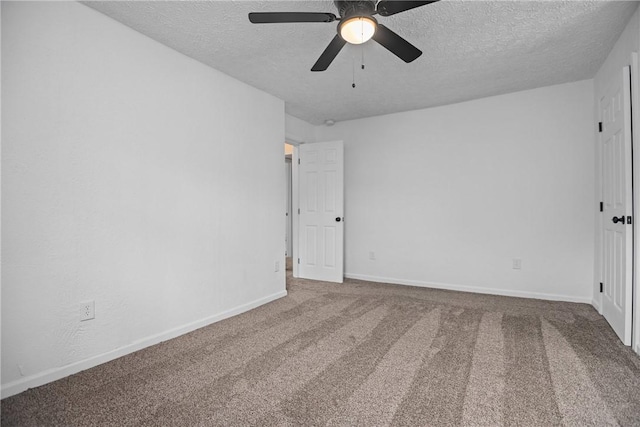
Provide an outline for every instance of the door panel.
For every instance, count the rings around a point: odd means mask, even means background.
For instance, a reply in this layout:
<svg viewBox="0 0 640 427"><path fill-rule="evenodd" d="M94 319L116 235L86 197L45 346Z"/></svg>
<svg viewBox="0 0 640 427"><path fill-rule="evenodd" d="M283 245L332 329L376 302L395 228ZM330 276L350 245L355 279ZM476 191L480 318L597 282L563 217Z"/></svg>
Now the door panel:
<svg viewBox="0 0 640 427"><path fill-rule="evenodd" d="M632 226L627 220L632 214L631 139L630 68L626 67L612 82L599 104L602 126L600 137L603 153L603 222L604 226L603 253L603 281L604 287L602 313L625 345L631 345L631 326L632 310L631 306L632 284Z"/></svg>
<svg viewBox="0 0 640 427"><path fill-rule="evenodd" d="M300 209L299 219L300 229L306 231L300 234L298 276L303 278L343 283L343 235L344 231L343 210L343 145L340 141L300 145L299 149Z"/></svg>
<svg viewBox="0 0 640 427"><path fill-rule="evenodd" d="M306 212L317 212L317 197L318 193L317 182L317 172L313 171L308 171L302 174L304 180L306 180L307 185L302 188L306 188L307 193L306 202Z"/></svg>
<svg viewBox="0 0 640 427"><path fill-rule="evenodd" d="M306 243L306 251L304 251L305 255L305 264L309 266L316 266L317 264L316 247L317 249L317 226L306 226L306 233L305 237Z"/></svg>

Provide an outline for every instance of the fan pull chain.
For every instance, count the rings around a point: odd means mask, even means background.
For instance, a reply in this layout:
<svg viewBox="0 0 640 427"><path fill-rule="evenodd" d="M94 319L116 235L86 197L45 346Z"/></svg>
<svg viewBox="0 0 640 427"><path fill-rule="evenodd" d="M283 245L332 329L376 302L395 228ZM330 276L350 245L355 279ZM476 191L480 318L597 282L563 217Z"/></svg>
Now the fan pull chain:
<svg viewBox="0 0 640 427"><path fill-rule="evenodd" d="M363 70L365 69L364 62L364 44L362 44L360 45L361 51L361 69ZM364 40L364 24L361 17L361 39Z"/></svg>
<svg viewBox="0 0 640 427"><path fill-rule="evenodd" d="M352 56L352 88L354 88L356 87L355 80L355 60Z"/></svg>

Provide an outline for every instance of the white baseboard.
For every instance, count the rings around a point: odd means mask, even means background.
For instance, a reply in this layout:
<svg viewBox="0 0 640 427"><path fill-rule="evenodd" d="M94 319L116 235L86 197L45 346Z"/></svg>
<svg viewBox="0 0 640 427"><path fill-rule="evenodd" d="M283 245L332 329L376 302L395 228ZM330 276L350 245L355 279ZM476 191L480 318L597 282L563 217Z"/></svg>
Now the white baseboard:
<svg viewBox="0 0 640 427"><path fill-rule="evenodd" d="M593 300L592 298L591 304L598 312L598 313L602 314L601 311L600 301L598 301L594 298Z"/></svg>
<svg viewBox="0 0 640 427"><path fill-rule="evenodd" d="M250 310L283 297L287 295L287 291L283 290L274 294L258 299L223 312L176 328L138 340L130 344L96 356L61 367L47 370L31 376L2 385L0 394L2 399L22 392L28 389L40 386L66 377L110 361L142 349L193 331L200 328Z"/></svg>
<svg viewBox="0 0 640 427"><path fill-rule="evenodd" d="M592 304L591 298L585 297L580 297L557 294L550 294L534 292L510 290L462 285L433 282L425 282L421 281L363 275L364 274L345 273L345 277L353 279L363 280L372 282L404 285L449 290L475 293L537 299Z"/></svg>

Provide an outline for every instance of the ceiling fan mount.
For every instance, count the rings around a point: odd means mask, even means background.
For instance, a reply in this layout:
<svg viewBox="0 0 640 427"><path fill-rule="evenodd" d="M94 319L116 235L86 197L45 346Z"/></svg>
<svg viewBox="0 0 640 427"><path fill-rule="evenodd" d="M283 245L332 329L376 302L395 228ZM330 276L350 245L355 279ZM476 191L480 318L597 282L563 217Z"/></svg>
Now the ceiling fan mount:
<svg viewBox="0 0 640 427"><path fill-rule="evenodd" d="M381 0L377 2L373 0L335 0L334 3L341 17L336 17L333 13L313 12L267 12L249 13L249 21L256 24L273 23L327 23L338 21L337 34L326 48L310 71L325 71L346 43L357 44L364 43L371 39L380 44L392 53L407 63L412 62L420 56L422 52L403 38L376 20L373 15L388 16L432 3L439 0L406 1L396 0Z"/></svg>
<svg viewBox="0 0 640 427"><path fill-rule="evenodd" d="M348 19L352 17L359 16L371 16L376 13L375 1L371 0L346 1L344 0L335 0L334 3L339 12L339 13L343 20Z"/></svg>

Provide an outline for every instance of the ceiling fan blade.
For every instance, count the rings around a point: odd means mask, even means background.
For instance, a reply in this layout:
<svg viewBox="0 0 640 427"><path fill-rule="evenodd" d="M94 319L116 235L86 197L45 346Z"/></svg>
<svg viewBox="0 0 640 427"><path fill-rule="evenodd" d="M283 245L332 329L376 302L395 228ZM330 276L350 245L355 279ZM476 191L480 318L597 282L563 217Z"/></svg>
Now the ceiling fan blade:
<svg viewBox="0 0 640 427"><path fill-rule="evenodd" d="M341 35L336 35L321 55L312 68L311 71L325 71L329 66L347 42L339 36Z"/></svg>
<svg viewBox="0 0 640 427"><path fill-rule="evenodd" d="M383 0L378 3L377 8L377 12L382 16L388 16L392 15L412 9L432 3L436 2L439 0L423 1L411 1L389 0Z"/></svg>
<svg viewBox="0 0 640 427"><path fill-rule="evenodd" d="M266 23L296 23L333 22L338 18L334 14L330 13L304 12L254 12L248 14L250 22L255 24Z"/></svg>
<svg viewBox="0 0 640 427"><path fill-rule="evenodd" d="M383 25L379 23L373 37L373 39L394 54L407 63L411 62L418 58L423 53L403 38Z"/></svg>

